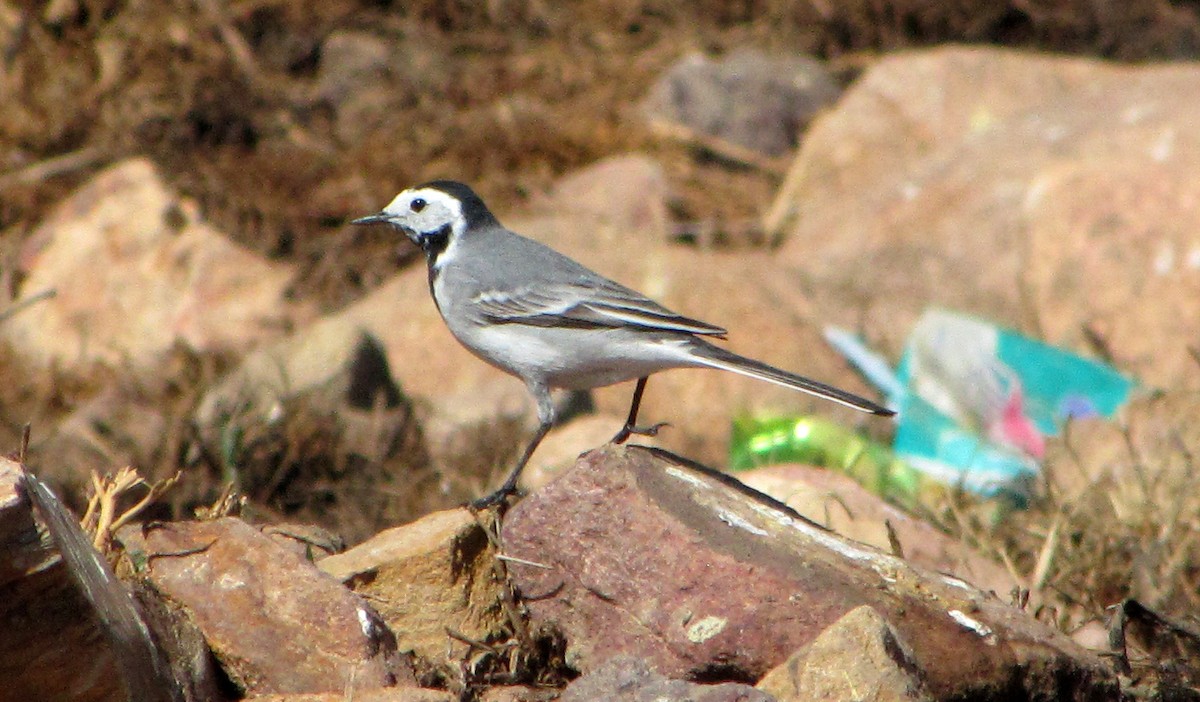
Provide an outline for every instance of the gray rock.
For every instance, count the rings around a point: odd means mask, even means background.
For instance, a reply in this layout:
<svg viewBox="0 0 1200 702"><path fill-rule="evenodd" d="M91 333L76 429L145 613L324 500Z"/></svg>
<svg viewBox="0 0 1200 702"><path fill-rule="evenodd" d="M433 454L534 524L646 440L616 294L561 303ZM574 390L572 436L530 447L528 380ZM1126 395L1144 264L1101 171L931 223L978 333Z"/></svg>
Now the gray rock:
<svg viewBox="0 0 1200 702"><path fill-rule="evenodd" d="M748 685L737 683L724 683L708 685L672 679L653 671L645 660L631 657L615 657L596 670L573 681L563 692L559 702L590 702L603 699L608 702L774 702L775 698Z"/></svg>
<svg viewBox="0 0 1200 702"><path fill-rule="evenodd" d="M689 55L673 66L652 88L643 105L644 110L650 118L681 123L694 130L770 155L778 155L795 148L800 135L816 113L837 99L840 90L831 75L817 60L801 55L769 55L753 49L741 49L717 61L698 53Z"/></svg>
<svg viewBox="0 0 1200 702"><path fill-rule="evenodd" d="M437 92L448 74L444 57L421 41L419 36L385 37L369 32L343 30L332 33L322 42L316 84L316 94L333 109L335 120L335 134L343 144L352 145L360 142L375 130L389 124L391 114L397 109L414 106L422 94L428 95Z"/></svg>

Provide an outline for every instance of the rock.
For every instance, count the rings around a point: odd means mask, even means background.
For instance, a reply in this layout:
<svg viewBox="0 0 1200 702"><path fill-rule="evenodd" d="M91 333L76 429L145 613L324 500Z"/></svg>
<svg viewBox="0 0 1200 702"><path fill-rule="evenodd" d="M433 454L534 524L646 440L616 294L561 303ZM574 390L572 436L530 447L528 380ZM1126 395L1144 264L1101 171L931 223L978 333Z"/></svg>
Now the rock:
<svg viewBox="0 0 1200 702"><path fill-rule="evenodd" d="M249 697L247 702L345 702L350 699L356 702L453 702L458 698L445 691L411 687L390 687L365 690L355 689L337 693L321 693L275 694Z"/></svg>
<svg viewBox="0 0 1200 702"><path fill-rule="evenodd" d="M217 678L208 649L197 628L135 582L128 584L117 579L72 516L48 490L34 510L18 464L0 457L0 623L5 633L0 638L0 672L6 680L0 699L143 700L210 700L218 698ZM59 514L48 518L53 530L42 520L48 509Z"/></svg>
<svg viewBox="0 0 1200 702"><path fill-rule="evenodd" d="M340 142L348 146L358 145L377 131L388 126L398 109L415 106L421 97L444 91L444 85L450 78L446 57L418 32L407 34L399 42L367 31L337 30L330 33L321 44L315 93L332 108L334 115L334 131Z"/></svg>
<svg viewBox="0 0 1200 702"><path fill-rule="evenodd" d="M572 468L583 451L607 444L623 425L625 417L610 413L579 417L549 433L543 441L523 473L521 481L522 486L529 491L537 490ZM657 445L655 437L638 436L635 442L639 444Z"/></svg>
<svg viewBox="0 0 1200 702"><path fill-rule="evenodd" d="M559 699L559 691L554 689L537 688L521 686L499 686L485 689L479 696L480 702L549 702Z"/></svg>
<svg viewBox="0 0 1200 702"><path fill-rule="evenodd" d="M364 599L350 592L299 555L235 517L203 522L179 522L144 527L130 526L118 532L132 565L162 597L182 607L198 626L231 682L249 694L312 692L340 692L348 689L363 690L416 680L409 664L396 654L395 638Z"/></svg>
<svg viewBox="0 0 1200 702"><path fill-rule="evenodd" d="M0 638L0 672L5 682L0 697L9 700L66 699L94 702L125 699L126 693L113 653L89 604L68 576L58 552L40 520L35 518L29 500L18 486L21 472L18 463L0 457L0 625L5 633Z"/></svg>
<svg viewBox="0 0 1200 702"><path fill-rule="evenodd" d="M391 42L373 33L349 30L338 30L330 33L323 41L320 48L320 60L316 82L316 91L323 98L331 103L335 110L342 108L348 100L352 100L357 92L356 87L372 82L381 82L387 79L392 65Z"/></svg>
<svg viewBox="0 0 1200 702"><path fill-rule="evenodd" d="M196 417L202 426L219 425L222 416L236 411L250 417L268 418L280 402L330 383L351 364L365 334L385 349L388 363L404 396L418 400L421 424L428 425L439 408L427 403L448 398L471 398L493 383L503 390L494 402L475 404L493 410L485 415L492 419L503 416L499 408L510 405L523 414L527 401L524 386L476 359L450 335L429 296L427 274L423 266L409 268L369 295L343 311L315 321L289 337L248 354L240 366L220 381L201 401ZM433 452L443 445L437 440L429 442ZM453 415L457 405L451 402L446 412Z"/></svg>
<svg viewBox="0 0 1200 702"><path fill-rule="evenodd" d="M386 623L396 633L398 650L414 652L429 661L443 662L447 649L447 628L475 640L487 640L501 628L500 599L503 591L492 570L494 554L482 529L466 509L455 509L431 514L415 522L385 531L349 551L322 559L317 566L375 605Z"/></svg>
<svg viewBox="0 0 1200 702"><path fill-rule="evenodd" d="M1193 233L1200 227L1200 185L1193 176L1200 164L1200 139L1192 128L1200 87L1200 67L1190 64L1127 66L1093 59L1053 57L984 48L953 47L897 54L880 60L847 91L834 109L815 121L768 217L767 230L787 240L779 256L814 292L814 307L822 321L864 328L896 350L922 311L932 305L962 310L1029 331L1053 343L1085 351L1089 333L1105 339L1121 368L1150 383L1170 384L1195 367L1185 348L1195 334L1178 320L1200 318L1200 252Z"/></svg>
<svg viewBox="0 0 1200 702"><path fill-rule="evenodd" d="M318 95L332 107L334 115L334 133L342 144L356 144L372 131L385 125L388 117L403 101L403 94L383 89L385 81L397 81L393 68L397 62L390 42L369 32L341 30L333 32L322 42L316 89Z"/></svg>
<svg viewBox="0 0 1200 702"><path fill-rule="evenodd" d="M421 427L411 402L393 382L383 349L370 335L362 333L332 375L295 393L276 397L264 393L261 405L232 403L212 412L199 427L210 458L237 467L237 489L254 501L281 509L290 520L317 522L355 544L390 526L465 500L465 496L454 497L431 464Z"/></svg>
<svg viewBox="0 0 1200 702"><path fill-rule="evenodd" d="M924 569L950 574L1005 599L1014 588L1022 585L1002 566L969 549L963 541L951 538L928 523L889 504L845 475L830 470L800 465L775 465L738 473L736 477L748 486L779 500L814 522L842 536L871 545L882 551L892 552L887 528L890 523L906 560Z"/></svg>
<svg viewBox="0 0 1200 702"><path fill-rule="evenodd" d="M598 253L610 247L621 254L614 262L628 259L629 247L649 245L658 250L666 243L670 217L668 210L670 191L666 174L658 162L639 154L625 154L606 158L562 177L546 196L535 202L535 213L549 219L542 227L538 221L521 223L520 231L535 230L540 241L561 251L584 250Z"/></svg>
<svg viewBox="0 0 1200 702"><path fill-rule="evenodd" d="M529 609L532 625L560 628L567 640L566 663L586 674L621 654L643 658L662 675L710 680L757 680L854 608L869 604L906 640L934 698L966 698L995 688L1031 698L1087 700L1111 699L1117 692L1115 678L1102 660L1059 633L953 577L936 574L824 530L719 473L649 449L609 447L586 454L573 470L514 506L503 525L505 553L547 565L548 569L509 562L509 574Z"/></svg>
<svg viewBox="0 0 1200 702"><path fill-rule="evenodd" d="M692 129L771 156L783 154L795 147L800 135L813 117L837 98L839 89L833 77L820 62L803 55L770 55L754 49L739 49L716 61L700 53L690 54L675 64L655 83L642 106L649 118L681 123Z"/></svg>
<svg viewBox="0 0 1200 702"><path fill-rule="evenodd" d="M154 362L179 341L197 350L218 351L242 350L259 341L276 336L297 312L284 296L293 271L238 247L200 219L196 204L171 192L148 160L136 157L107 168L61 203L34 232L22 257L26 276L20 287L18 303L51 290L55 296L34 303L0 325L0 337L36 364L80 368L96 363L142 368Z"/></svg>
<svg viewBox="0 0 1200 702"><path fill-rule="evenodd" d="M826 629L809 644L766 675L756 687L771 694L780 702L836 702L849 699L876 702L923 702L931 699L909 646L878 612L865 604L851 611Z"/></svg>
<svg viewBox="0 0 1200 702"><path fill-rule="evenodd" d="M645 660L631 657L615 657L595 671L585 674L568 685L559 698L560 702L591 702L595 700L610 702L656 702L665 701L712 702L775 702L771 696L748 685L736 683L726 683L707 685L681 680L673 680L653 670Z"/></svg>

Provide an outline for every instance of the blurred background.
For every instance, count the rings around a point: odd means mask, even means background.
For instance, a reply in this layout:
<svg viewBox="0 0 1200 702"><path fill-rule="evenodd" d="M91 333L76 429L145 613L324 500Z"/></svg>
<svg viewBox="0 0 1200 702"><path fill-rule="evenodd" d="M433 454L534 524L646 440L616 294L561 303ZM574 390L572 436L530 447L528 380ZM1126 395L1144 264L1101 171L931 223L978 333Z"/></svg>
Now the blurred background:
<svg viewBox="0 0 1200 702"><path fill-rule="evenodd" d="M1200 110L1200 6L1190 2L1011 1L683 2L148 0L54 0L0 4L0 451L15 452L30 424L29 463L82 505L89 474L132 464L151 482L183 472L146 514L183 519L233 485L262 521L317 521L351 540L483 493L506 469L531 427L524 389L458 349L435 316L418 252L389 229L348 227L347 220L377 211L404 187L443 176L471 183L504 222L687 314L731 328L731 348L864 394L875 391L822 337L827 323L848 329L894 364L919 317L930 306L949 307L1110 364L1146 388L1121 421L1086 425L1042 446L1032 504L1001 522L956 504L925 505L929 518L1046 595L1060 624L1077 628L1126 595L1185 612L1197 603L1197 372L1200 368L1200 141L1193 118ZM684 370L651 380L644 418L672 423L661 444L698 460L725 466L731 421L746 412L819 413L886 445L892 428L743 380ZM539 452L534 482L607 439L621 423L630 387L597 392L591 412L565 424Z"/></svg>

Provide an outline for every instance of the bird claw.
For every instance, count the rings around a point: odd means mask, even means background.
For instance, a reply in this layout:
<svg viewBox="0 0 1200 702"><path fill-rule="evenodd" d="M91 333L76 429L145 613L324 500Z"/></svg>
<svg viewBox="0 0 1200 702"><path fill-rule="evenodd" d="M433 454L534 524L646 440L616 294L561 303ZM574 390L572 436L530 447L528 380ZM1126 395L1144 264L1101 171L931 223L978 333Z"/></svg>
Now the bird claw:
<svg viewBox="0 0 1200 702"><path fill-rule="evenodd" d="M494 507L503 506L508 498L516 493L516 487L505 485L496 491L467 503L466 507L475 512L485 511Z"/></svg>
<svg viewBox="0 0 1200 702"><path fill-rule="evenodd" d="M661 428L671 425L667 422L662 422L647 426L635 426L625 425L613 438L611 443L618 444L623 444L631 435L647 436L652 437L657 436Z"/></svg>

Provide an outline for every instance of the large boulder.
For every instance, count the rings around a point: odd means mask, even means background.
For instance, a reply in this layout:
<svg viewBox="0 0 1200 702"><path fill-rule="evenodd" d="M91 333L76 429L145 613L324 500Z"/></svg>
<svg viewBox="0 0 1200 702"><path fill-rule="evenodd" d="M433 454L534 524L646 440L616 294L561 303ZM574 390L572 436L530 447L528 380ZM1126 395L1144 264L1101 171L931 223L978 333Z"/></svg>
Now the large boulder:
<svg viewBox="0 0 1200 702"><path fill-rule="evenodd" d="M1151 384L1169 384L1195 367L1186 346L1195 343L1194 326L1179 321L1200 319L1200 253L1194 233L1200 228L1200 136L1193 127L1200 100L1200 66L1189 63L1131 66L1084 58L1067 58L983 48L950 47L890 55L874 65L813 126L765 222L769 231L786 240L779 257L811 289L818 319L862 328L895 350L926 306L937 305L979 314L1082 351L1098 337L1120 365Z"/></svg>
<svg viewBox="0 0 1200 702"><path fill-rule="evenodd" d="M118 533L131 565L163 598L178 605L199 628L228 678L246 694L343 692L348 689L368 689L416 681L410 663L396 652L396 639L367 601L343 587L336 579L318 570L308 559L237 518L227 517L205 522L180 522L127 527Z"/></svg>
<svg viewBox="0 0 1200 702"><path fill-rule="evenodd" d="M623 654L643 658L662 675L705 680L757 680L854 609L869 605L906 643L911 661L930 696L936 699L973 698L1002 691L1028 698L1087 700L1112 699L1117 683L1106 663L1062 634L958 579L930 571L828 531L721 474L655 450L610 447L586 454L573 470L515 506L503 524L505 554L534 563L511 562L508 569L536 625L560 629L567 639L566 663L586 673Z"/></svg>
<svg viewBox="0 0 1200 702"><path fill-rule="evenodd" d="M23 251L21 266L25 274L17 300L31 303L0 326L0 337L35 365L81 369L96 363L143 368L156 362L177 342L202 351L242 351L258 341L279 336L297 316L297 308L284 296L294 273L289 267L269 261L233 243L201 218L196 204L171 191L150 161L134 157L104 169L56 207L32 234Z"/></svg>

